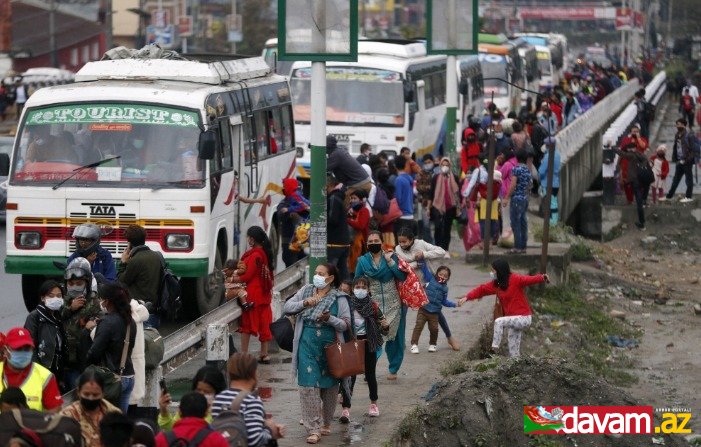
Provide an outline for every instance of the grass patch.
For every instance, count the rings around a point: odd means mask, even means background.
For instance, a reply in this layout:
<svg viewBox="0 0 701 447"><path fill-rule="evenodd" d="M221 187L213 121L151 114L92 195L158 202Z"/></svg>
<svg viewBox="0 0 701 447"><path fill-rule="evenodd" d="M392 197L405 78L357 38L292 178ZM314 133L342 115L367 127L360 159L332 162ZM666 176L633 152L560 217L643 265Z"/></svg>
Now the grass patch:
<svg viewBox="0 0 701 447"><path fill-rule="evenodd" d="M570 242L575 236L572 228L560 222L555 225L550 225L549 229L548 240L549 242L560 243ZM544 227L542 223L537 222L528 225L532 227L533 237L535 241L542 242L543 240L543 235Z"/></svg>
<svg viewBox="0 0 701 447"><path fill-rule="evenodd" d="M564 445L560 441L555 439L551 436L541 435L534 435L532 439L529 442L529 447L561 447Z"/></svg>
<svg viewBox="0 0 701 447"><path fill-rule="evenodd" d="M397 428L397 434L401 440L405 440L410 438L413 429L421 423L421 419L425 412L418 406L417 406L408 413L400 423Z"/></svg>
<svg viewBox="0 0 701 447"><path fill-rule="evenodd" d="M572 244L570 248L572 260L577 262L581 262L593 260L593 254L592 250L584 241L580 240Z"/></svg>
<svg viewBox="0 0 701 447"><path fill-rule="evenodd" d="M444 377L461 374L470 370L471 370L468 359L466 355L461 355L448 361L440 370L440 374Z"/></svg>
<svg viewBox="0 0 701 447"><path fill-rule="evenodd" d="M616 335L626 338L640 338L641 332L628 326L620 320L610 317L604 310L608 303L604 300L588 301L583 299L578 285L574 284L548 287L543 289L532 288L529 294L530 299L539 314L549 314L554 315L576 326L580 330L577 334L569 337L568 343L573 350L572 354L578 362L589 367L595 372L620 385L626 385L635 382L635 377L622 369L630 366L630 361L625 359L617 359L612 356L612 348L605 339L609 335Z"/></svg>

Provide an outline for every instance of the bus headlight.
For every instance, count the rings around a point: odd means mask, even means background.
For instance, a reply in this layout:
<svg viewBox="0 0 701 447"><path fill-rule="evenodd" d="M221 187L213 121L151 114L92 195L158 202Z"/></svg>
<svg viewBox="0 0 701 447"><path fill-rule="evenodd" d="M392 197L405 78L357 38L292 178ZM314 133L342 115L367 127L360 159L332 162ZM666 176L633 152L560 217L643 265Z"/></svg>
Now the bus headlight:
<svg viewBox="0 0 701 447"><path fill-rule="evenodd" d="M190 235L186 234L171 233L166 236L166 245L168 249L173 250L188 250L191 248L191 244L192 240Z"/></svg>
<svg viewBox="0 0 701 447"><path fill-rule="evenodd" d="M304 155L304 149L300 147L297 147L296 150L296 157L298 158L302 158Z"/></svg>
<svg viewBox="0 0 701 447"><path fill-rule="evenodd" d="M41 234L38 232L20 232L17 236L17 244L19 248L32 249L37 249L41 247Z"/></svg>

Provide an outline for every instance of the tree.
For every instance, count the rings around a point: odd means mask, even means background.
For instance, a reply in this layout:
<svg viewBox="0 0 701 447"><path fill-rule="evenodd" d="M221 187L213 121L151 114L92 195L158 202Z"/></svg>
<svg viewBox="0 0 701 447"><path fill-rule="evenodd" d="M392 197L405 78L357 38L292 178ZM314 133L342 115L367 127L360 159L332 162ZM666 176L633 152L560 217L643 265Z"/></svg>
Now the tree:
<svg viewBox="0 0 701 447"><path fill-rule="evenodd" d="M243 41L237 45L237 53L247 55L260 55L265 43L267 39L277 36L277 12L271 8L271 0L243 0L242 5L242 25ZM276 3L277 0L272 1Z"/></svg>

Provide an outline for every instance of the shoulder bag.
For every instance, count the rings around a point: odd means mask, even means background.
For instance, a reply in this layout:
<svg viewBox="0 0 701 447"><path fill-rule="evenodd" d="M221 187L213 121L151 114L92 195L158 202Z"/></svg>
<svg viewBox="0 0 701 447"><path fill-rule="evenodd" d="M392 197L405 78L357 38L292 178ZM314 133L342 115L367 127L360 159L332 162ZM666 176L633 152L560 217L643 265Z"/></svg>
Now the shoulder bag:
<svg viewBox="0 0 701 447"><path fill-rule="evenodd" d="M104 366L94 365L90 365L85 369L85 373L89 371L102 378L104 384L103 391L103 397L115 406L119 406L119 400L122 390L121 379L126 363L130 339L131 325L128 324L122 351L118 373L116 373Z"/></svg>
<svg viewBox="0 0 701 447"><path fill-rule="evenodd" d="M356 375L361 374L365 372L365 346L366 340L359 340L355 338L347 342L342 342L338 332L336 332L336 342L325 346L325 354L329 371L332 377L339 379Z"/></svg>

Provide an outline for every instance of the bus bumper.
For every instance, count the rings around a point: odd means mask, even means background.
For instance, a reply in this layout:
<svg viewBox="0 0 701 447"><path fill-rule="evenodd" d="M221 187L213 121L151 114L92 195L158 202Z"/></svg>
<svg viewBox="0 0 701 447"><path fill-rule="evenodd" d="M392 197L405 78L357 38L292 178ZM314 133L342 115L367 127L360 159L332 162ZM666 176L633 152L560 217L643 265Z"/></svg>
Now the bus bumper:
<svg viewBox="0 0 701 447"><path fill-rule="evenodd" d="M9 274L27 274L53 276L61 276L63 272L54 265L54 261L65 264L68 259L64 257L42 256L7 256L4 262L5 268L5 272ZM209 273L208 265L209 263L207 258L199 258L195 259L167 259L168 266L177 277L201 277L205 276ZM119 261L117 261L117 267L119 267Z"/></svg>

